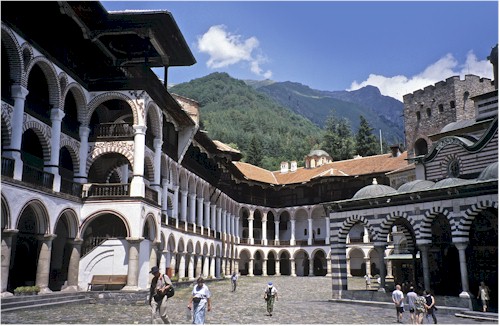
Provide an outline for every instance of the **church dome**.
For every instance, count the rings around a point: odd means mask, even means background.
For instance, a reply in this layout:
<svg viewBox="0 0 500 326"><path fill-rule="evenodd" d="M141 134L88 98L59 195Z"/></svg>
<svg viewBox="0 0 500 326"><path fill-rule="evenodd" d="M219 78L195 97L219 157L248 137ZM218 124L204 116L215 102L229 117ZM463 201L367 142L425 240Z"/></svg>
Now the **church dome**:
<svg viewBox="0 0 500 326"><path fill-rule="evenodd" d="M498 179L498 161L487 166L480 174L477 179L477 180L481 181L494 179Z"/></svg>
<svg viewBox="0 0 500 326"><path fill-rule="evenodd" d="M356 192L352 199L362 199L366 198L382 196L394 193L397 191L395 189L389 186L385 185L379 185L374 177L373 184L369 185L362 188Z"/></svg>
<svg viewBox="0 0 500 326"><path fill-rule="evenodd" d="M431 188L435 188L433 189L439 188L443 188L456 186L468 183L472 183L470 182L472 181L458 178L446 178L435 183Z"/></svg>
<svg viewBox="0 0 500 326"><path fill-rule="evenodd" d="M319 156L317 157L325 156L330 157L330 156L326 151L318 149L314 150L310 150L312 151L306 156Z"/></svg>
<svg viewBox="0 0 500 326"><path fill-rule="evenodd" d="M416 191L424 190L429 188L433 186L435 183L431 181L427 180L415 180L408 182L400 186L397 191L400 193Z"/></svg>

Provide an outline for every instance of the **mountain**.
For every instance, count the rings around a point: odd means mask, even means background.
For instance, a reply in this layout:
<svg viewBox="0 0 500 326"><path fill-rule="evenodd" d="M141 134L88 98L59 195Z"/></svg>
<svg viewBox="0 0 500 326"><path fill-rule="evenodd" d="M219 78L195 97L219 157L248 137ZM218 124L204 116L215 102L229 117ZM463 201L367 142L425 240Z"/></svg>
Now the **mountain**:
<svg viewBox="0 0 500 326"><path fill-rule="evenodd" d="M246 82L260 92L272 98L285 107L307 118L322 128L327 117L334 110L336 117L347 117L355 134L359 126L360 115L364 116L370 123L373 128L373 132L378 138L380 129L384 141L389 144L404 143L403 112L403 103L393 98L381 94L377 87L367 86L355 91L323 91L312 89L305 85L294 82L250 82Z"/></svg>
<svg viewBox="0 0 500 326"><path fill-rule="evenodd" d="M207 131L210 138L232 145L242 152L244 161L254 164L269 170L279 170L281 161L296 160L300 166L311 149L319 146L323 134L321 128L302 116L280 105L272 99L257 91L240 80L235 79L224 73L214 73L207 76L176 85L168 89L170 92L193 99L200 104L201 128ZM258 162L251 161L257 157L262 157L262 161Z"/></svg>

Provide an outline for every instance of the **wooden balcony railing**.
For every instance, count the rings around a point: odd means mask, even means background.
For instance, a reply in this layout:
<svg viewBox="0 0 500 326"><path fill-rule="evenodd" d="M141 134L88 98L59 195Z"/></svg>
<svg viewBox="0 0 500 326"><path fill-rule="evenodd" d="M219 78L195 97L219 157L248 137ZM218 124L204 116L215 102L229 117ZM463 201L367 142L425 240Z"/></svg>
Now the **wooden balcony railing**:
<svg viewBox="0 0 500 326"><path fill-rule="evenodd" d="M91 184L87 192L87 197L118 197L129 196L129 184Z"/></svg>
<svg viewBox="0 0 500 326"><path fill-rule="evenodd" d="M155 190L147 186L145 188L145 198L156 203L158 202L158 192Z"/></svg>
<svg viewBox="0 0 500 326"><path fill-rule="evenodd" d="M82 191L83 185L64 178L61 178L60 192L68 194L74 196L81 197L82 195Z"/></svg>
<svg viewBox="0 0 500 326"><path fill-rule="evenodd" d="M42 170L25 164L23 166L23 170L22 181L36 185L51 189L53 188L54 174L46 172Z"/></svg>
<svg viewBox="0 0 500 326"><path fill-rule="evenodd" d="M134 134L134 129L130 124L126 123L103 123L98 125L94 126L92 133L88 139L94 140L113 139L129 139L133 138Z"/></svg>

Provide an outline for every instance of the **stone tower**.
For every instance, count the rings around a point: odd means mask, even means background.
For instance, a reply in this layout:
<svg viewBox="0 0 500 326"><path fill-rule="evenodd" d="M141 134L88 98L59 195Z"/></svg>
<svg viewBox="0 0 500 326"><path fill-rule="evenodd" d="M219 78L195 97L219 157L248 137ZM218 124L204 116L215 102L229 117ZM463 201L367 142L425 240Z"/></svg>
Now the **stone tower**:
<svg viewBox="0 0 500 326"><path fill-rule="evenodd" d="M428 136L434 134L439 133L443 127L450 123L463 120L474 119L476 114L474 103L471 99L471 97L491 91L495 89L493 82L489 79L480 77L473 75L466 75L465 79L455 76L426 87L422 90L418 90L403 97L404 107L405 132L406 144L409 158L426 154L432 148L432 142Z"/></svg>

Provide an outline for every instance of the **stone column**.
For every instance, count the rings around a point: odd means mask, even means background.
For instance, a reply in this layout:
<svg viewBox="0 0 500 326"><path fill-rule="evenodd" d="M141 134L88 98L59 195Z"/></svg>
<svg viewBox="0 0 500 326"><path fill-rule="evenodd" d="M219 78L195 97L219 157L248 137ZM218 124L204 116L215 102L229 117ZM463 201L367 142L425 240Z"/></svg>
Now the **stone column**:
<svg viewBox="0 0 500 326"><path fill-rule="evenodd" d="M296 273L295 259L293 258L288 259L290 260L291 271L291 275L292 277L296 277L297 276Z"/></svg>
<svg viewBox="0 0 500 326"><path fill-rule="evenodd" d="M188 273L188 279L190 280L194 280L194 254L192 253L189 254Z"/></svg>
<svg viewBox="0 0 500 326"><path fill-rule="evenodd" d="M139 290L138 286L139 268L140 247L140 243L145 239L141 237L139 238L126 237L127 242L128 240L129 246L128 268L127 279L127 285L121 290L137 291Z"/></svg>
<svg viewBox="0 0 500 326"><path fill-rule="evenodd" d="M254 215L254 211L252 210L250 210L250 213L248 218L249 232L249 244L254 244L253 227Z"/></svg>
<svg viewBox="0 0 500 326"><path fill-rule="evenodd" d="M182 252L178 254L180 254L179 269L179 281L186 277L186 253L184 252Z"/></svg>
<svg viewBox="0 0 500 326"><path fill-rule="evenodd" d="M418 244L418 248L420 249L421 255L423 272L424 280L424 286L425 290L430 291L430 273L429 269L428 252L430 245L428 244Z"/></svg>
<svg viewBox="0 0 500 326"><path fill-rule="evenodd" d="M220 257L216 257L215 260L215 273L217 274L215 274L218 279L220 276Z"/></svg>
<svg viewBox="0 0 500 326"><path fill-rule="evenodd" d="M363 243L368 243L370 242L368 229L365 225L364 230L363 239Z"/></svg>
<svg viewBox="0 0 500 326"><path fill-rule="evenodd" d="M352 277L350 265L350 257L348 258L346 258L346 263L347 277Z"/></svg>
<svg viewBox="0 0 500 326"><path fill-rule="evenodd" d="M365 266L366 276L367 274L370 278L372 276L371 273L370 258L368 257L366 257L364 258L365 262Z"/></svg>
<svg viewBox="0 0 500 326"><path fill-rule="evenodd" d="M181 198L181 203L180 220L186 223L187 225L187 198L188 192L185 190L180 190ZM185 225L185 231L187 230Z"/></svg>
<svg viewBox="0 0 500 326"><path fill-rule="evenodd" d="M169 266L172 272L172 277L176 275L176 268L177 260L176 255L177 257L177 253L175 250L171 255L170 262Z"/></svg>
<svg viewBox="0 0 500 326"><path fill-rule="evenodd" d="M209 266L210 268L209 261L209 256L207 255L205 256L204 256L203 273L204 277L206 278L210 275L209 272Z"/></svg>
<svg viewBox="0 0 500 326"><path fill-rule="evenodd" d="M222 209L223 208L219 207L217 209L217 221L216 230L217 232L221 232L221 221Z"/></svg>
<svg viewBox="0 0 500 326"><path fill-rule="evenodd" d="M210 264L209 271L210 269L209 276L212 276L214 279L216 276L215 270L216 262L215 264L216 258L217 257L213 256L210 259Z"/></svg>
<svg viewBox="0 0 500 326"><path fill-rule="evenodd" d="M290 245L294 245L296 244L295 239L295 219L291 219L290 221L291 223L291 232L290 241Z"/></svg>
<svg viewBox="0 0 500 326"><path fill-rule="evenodd" d="M173 197L173 218L177 219L176 220L176 228L178 228L179 212L179 186L174 186L173 188L174 192Z"/></svg>
<svg viewBox="0 0 500 326"><path fill-rule="evenodd" d="M1 291L1 297L11 296L14 294L7 292L10 267L10 263L12 247L12 237L19 232L18 230L12 229L2 229L1 246L1 282L2 286Z"/></svg>
<svg viewBox="0 0 500 326"><path fill-rule="evenodd" d="M239 224L240 218L241 217L237 216L235 218L235 229L236 243L240 244L240 237Z"/></svg>
<svg viewBox="0 0 500 326"><path fill-rule="evenodd" d="M201 276L202 274L202 262L203 256L199 255L197 255L196 263L195 278L197 278Z"/></svg>
<svg viewBox="0 0 500 326"><path fill-rule="evenodd" d="M204 204L204 224L207 229L207 236L210 236L210 201L205 201ZM204 234L202 231L202 235Z"/></svg>
<svg viewBox="0 0 500 326"><path fill-rule="evenodd" d="M460 271L461 275L462 291L459 296L463 298L471 299L472 295L469 290L468 276L466 256L466 252L465 251L468 245L468 242L462 242L458 243L454 243L454 244L458 250L459 254Z"/></svg>
<svg viewBox="0 0 500 326"><path fill-rule="evenodd" d="M378 291L383 292L385 292L385 277L386 279L385 263L384 259L385 255L386 244L379 243L374 246L374 247L378 254L379 259L380 271L380 276L381 280L380 287Z"/></svg>
<svg viewBox="0 0 500 326"><path fill-rule="evenodd" d="M11 137L10 146L2 150L2 156L4 156L14 160L14 173L13 178L17 180L22 180L23 164L21 157L21 148L23 129L24 109L26 97L29 92L26 88L20 85L13 85L11 88L12 96L14 100L14 106L11 117L12 134Z"/></svg>
<svg viewBox="0 0 500 326"><path fill-rule="evenodd" d="M308 245L312 245L313 243L313 231L312 222L313 222L312 218L308 218Z"/></svg>
<svg viewBox="0 0 500 326"><path fill-rule="evenodd" d="M262 228L262 243L260 244L267 246L268 243L267 238L267 219L268 213L267 211L263 213L261 228Z"/></svg>
<svg viewBox="0 0 500 326"><path fill-rule="evenodd" d="M130 197L145 197L144 167L145 149L145 135L147 127L139 125L134 125L134 153L133 176L130 187Z"/></svg>
<svg viewBox="0 0 500 326"><path fill-rule="evenodd" d="M64 111L58 108L53 108L51 111L51 136L50 140L51 152L49 164L45 166L44 170L53 174L54 175L53 186L53 191L58 192L60 191L61 178L59 172L59 164L61 132L61 124L62 120L65 115Z"/></svg>
<svg viewBox="0 0 500 326"><path fill-rule="evenodd" d="M332 275L332 265L331 258L327 258L327 274L324 276L331 277Z"/></svg>
<svg viewBox="0 0 500 326"><path fill-rule="evenodd" d="M262 276L268 276L267 273L267 265L268 259L266 258L263 259L263 264L262 269L263 273Z"/></svg>
<svg viewBox="0 0 500 326"><path fill-rule="evenodd" d="M314 259L309 259L309 277L315 276L314 273Z"/></svg>
<svg viewBox="0 0 500 326"><path fill-rule="evenodd" d="M275 268L276 274L274 275L278 276L281 276L280 269L280 261L279 256L275 262Z"/></svg>
<svg viewBox="0 0 500 326"><path fill-rule="evenodd" d="M162 204L162 200L163 194L161 186L161 162L162 148L163 140L160 138L155 138L153 142L154 150L154 162L155 166L154 170L154 174L153 178L154 178L153 184L151 184L151 187L158 192L158 202L156 202L160 205ZM166 202L166 197L165 200Z"/></svg>
<svg viewBox="0 0 500 326"><path fill-rule="evenodd" d="M36 275L36 282L35 284L39 286L41 294L53 292L48 287L49 283L49 279L51 258L52 246L52 241L58 236L54 234L40 236L41 245L38 260Z"/></svg>
<svg viewBox="0 0 500 326"><path fill-rule="evenodd" d="M253 270L254 272L254 259L252 258L250 258L249 263L249 272L248 276L253 277L254 275Z"/></svg>
<svg viewBox="0 0 500 326"><path fill-rule="evenodd" d="M72 249L68 269L68 275L67 284L62 287L61 292L78 292L79 288L78 289L79 273L79 264L81 256L81 247L84 239L76 238L74 239L69 239L68 243L72 245Z"/></svg>
<svg viewBox="0 0 500 326"><path fill-rule="evenodd" d="M330 220L328 216L326 217L325 218L326 223L325 244L330 244Z"/></svg>
<svg viewBox="0 0 500 326"><path fill-rule="evenodd" d="M211 204L210 207L211 212L210 215L210 228L213 233L214 233L213 235L215 238L216 226L216 206L215 204ZM209 235L210 237L210 234Z"/></svg>
<svg viewBox="0 0 500 326"><path fill-rule="evenodd" d="M204 213L203 204L203 198L196 198L197 206L197 220L196 224L200 227L200 233L202 236L204 231L203 220L203 211Z"/></svg>
<svg viewBox="0 0 500 326"><path fill-rule="evenodd" d="M79 129L80 142L79 153L79 165L78 174L74 176L74 181L81 183L87 183L87 172L86 170L89 147L88 140L90 132L90 128L87 126L80 126Z"/></svg>
<svg viewBox="0 0 500 326"><path fill-rule="evenodd" d="M193 224L196 228L196 222L195 218L196 210L196 194L189 194L189 215L188 222Z"/></svg>
<svg viewBox="0 0 500 326"><path fill-rule="evenodd" d="M169 182L167 178L163 178L162 181L162 186L160 190L161 194L162 194L161 199L162 197L161 204L161 210L163 215L164 213L167 217L166 218L166 223L164 224L168 225L169 221L168 217L171 216L171 212L169 216L168 209L168 186Z"/></svg>
<svg viewBox="0 0 500 326"><path fill-rule="evenodd" d="M279 237L279 216L277 220L276 218L274 221L275 225L275 245L279 245L279 240L280 242Z"/></svg>
<svg viewBox="0 0 500 326"><path fill-rule="evenodd" d="M392 266L392 262L393 261L389 260L387 262L387 277L390 278L394 278L393 273Z"/></svg>

